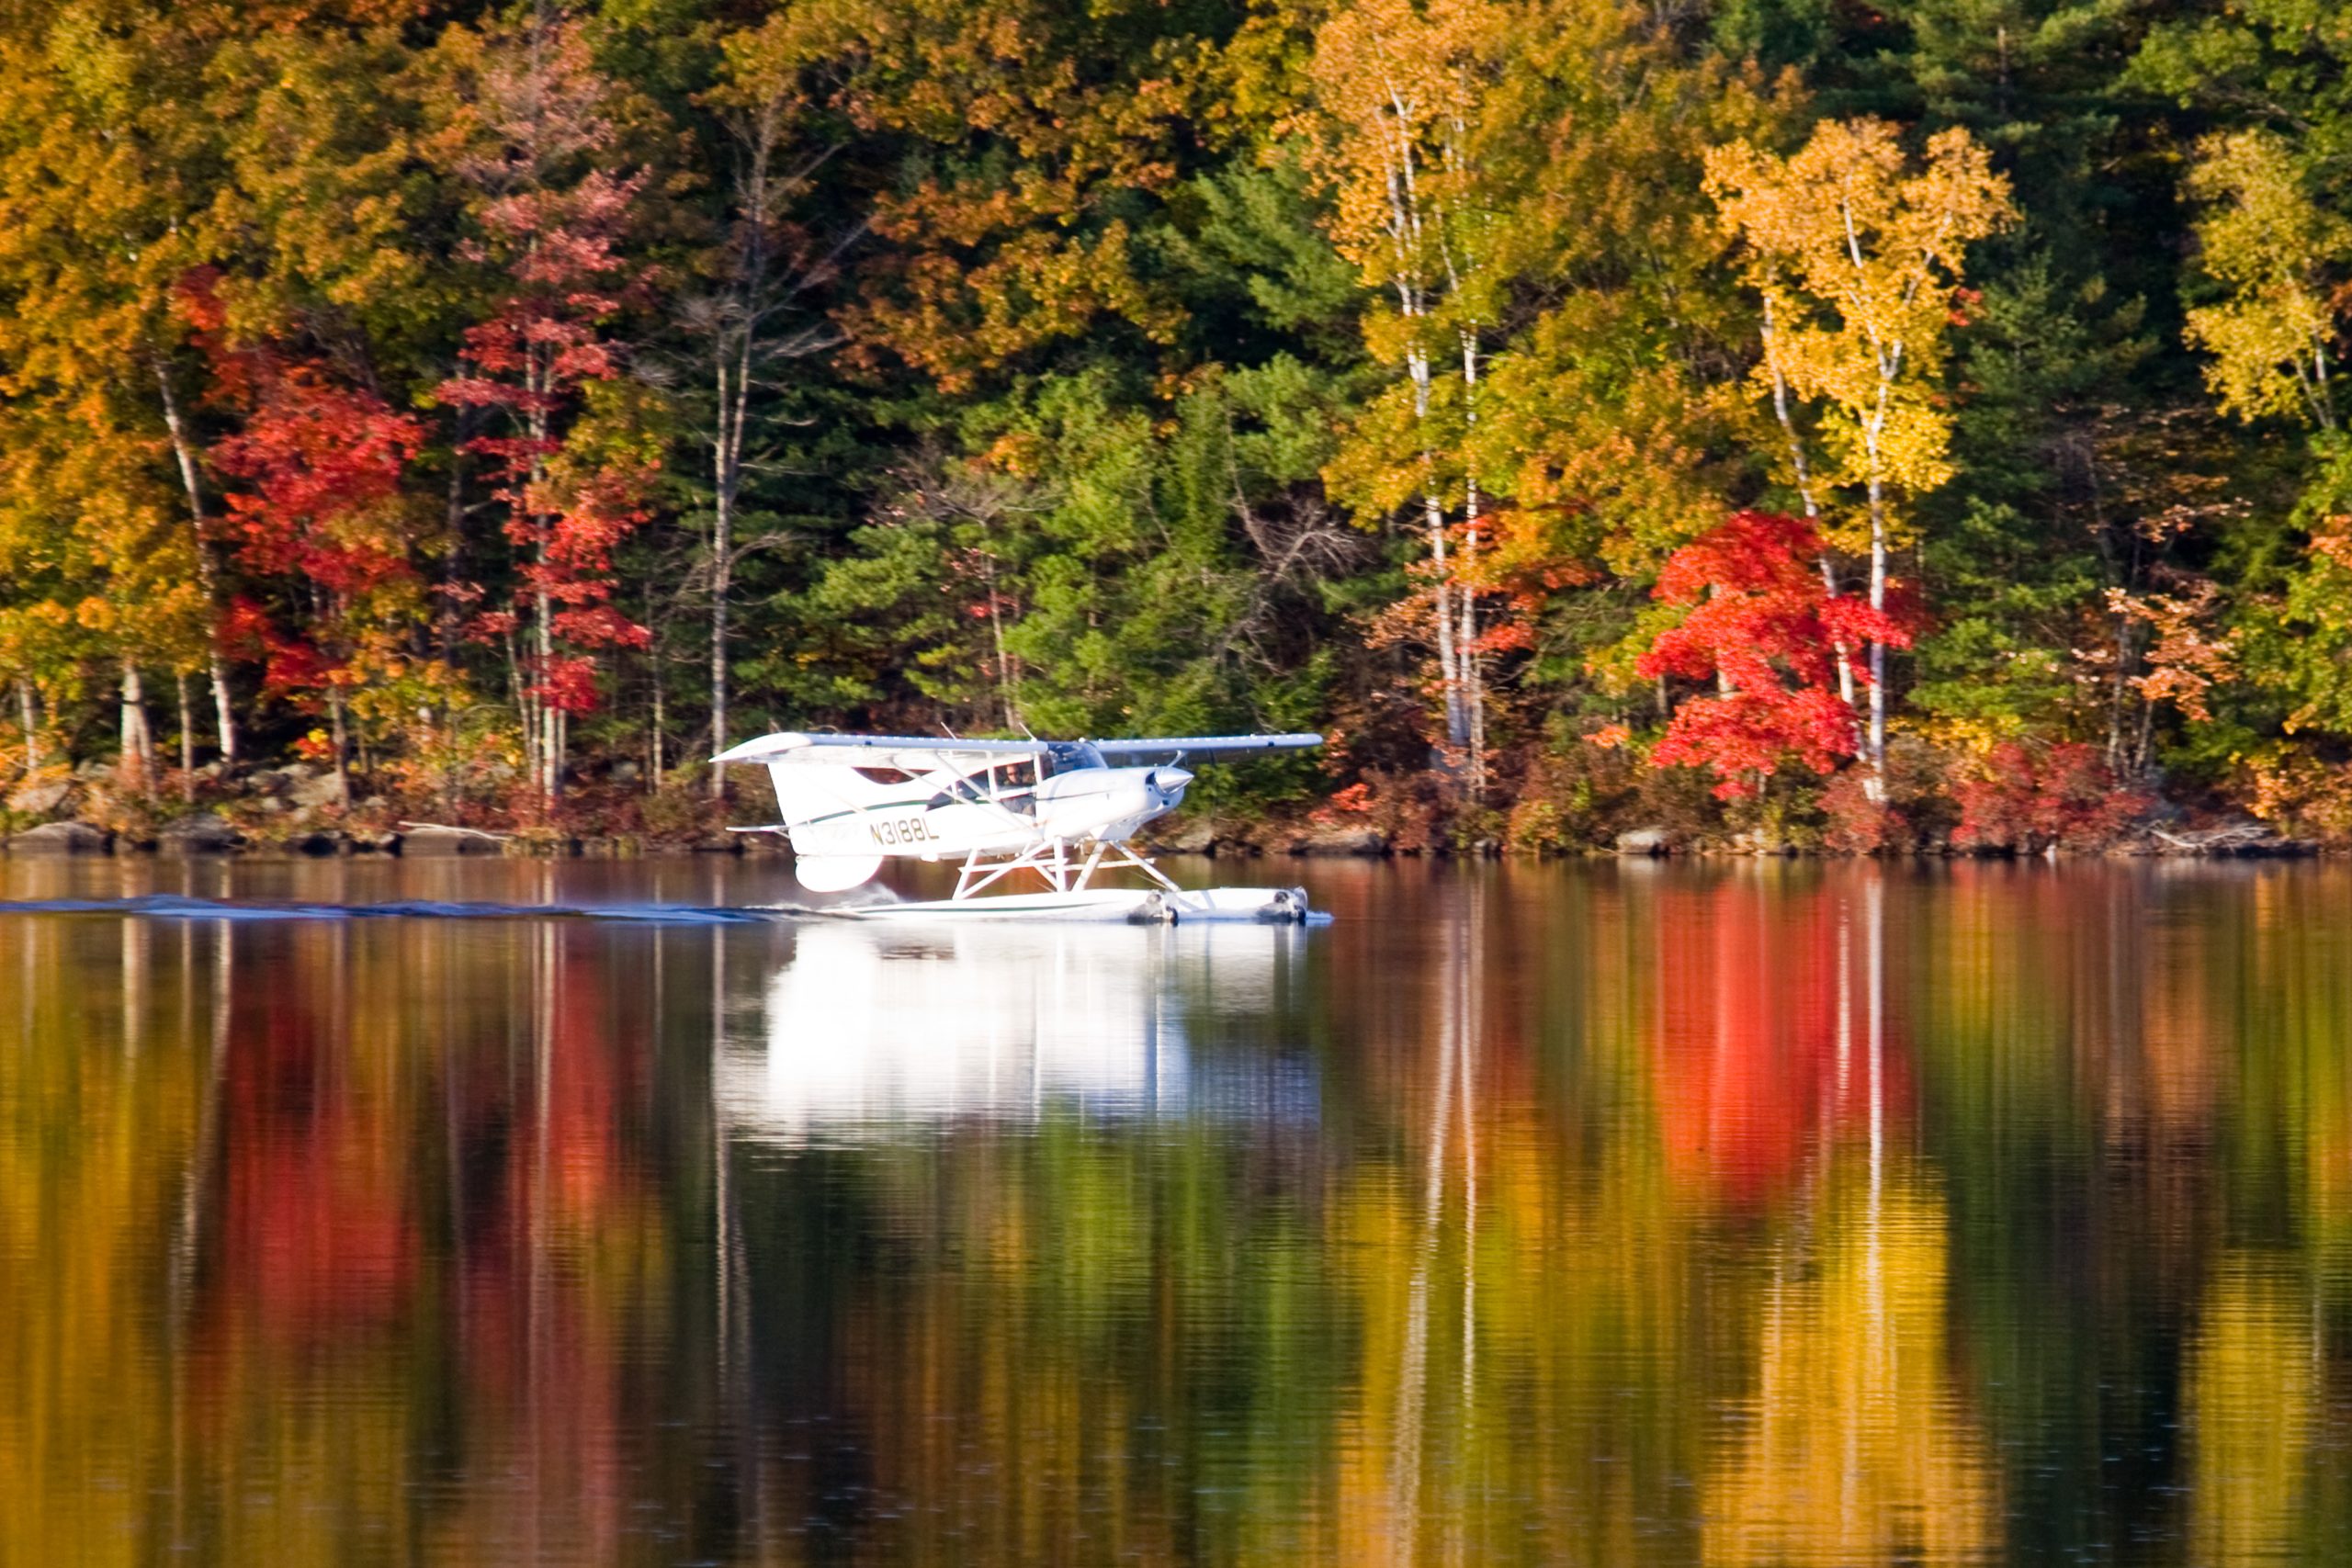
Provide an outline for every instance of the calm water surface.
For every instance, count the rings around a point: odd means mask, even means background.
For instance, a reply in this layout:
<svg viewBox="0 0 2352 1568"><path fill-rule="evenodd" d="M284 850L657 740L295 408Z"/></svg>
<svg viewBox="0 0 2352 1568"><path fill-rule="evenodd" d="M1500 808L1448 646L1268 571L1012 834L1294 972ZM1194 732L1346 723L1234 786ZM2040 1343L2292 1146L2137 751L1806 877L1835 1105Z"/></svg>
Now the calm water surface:
<svg viewBox="0 0 2352 1568"><path fill-rule="evenodd" d="M814 921L727 925L576 919L193 919L0 911L0 1563L684 1563L2326 1562L2352 1556L2352 872L2331 868L1726 866L1464 869L1402 863L1307 871L1329 929L887 931ZM788 873L765 864L247 863L0 863L0 896L708 906L791 897Z"/></svg>

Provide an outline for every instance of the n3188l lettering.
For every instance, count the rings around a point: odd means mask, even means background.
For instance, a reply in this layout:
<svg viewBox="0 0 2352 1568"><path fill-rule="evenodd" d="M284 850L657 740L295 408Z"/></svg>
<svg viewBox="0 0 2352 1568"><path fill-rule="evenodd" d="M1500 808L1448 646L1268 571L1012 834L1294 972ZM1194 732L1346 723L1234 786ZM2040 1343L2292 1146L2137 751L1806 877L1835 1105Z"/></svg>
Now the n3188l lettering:
<svg viewBox="0 0 2352 1568"><path fill-rule="evenodd" d="M933 832L924 818L919 817L870 822L869 827L875 844L884 847L939 841L939 835Z"/></svg>

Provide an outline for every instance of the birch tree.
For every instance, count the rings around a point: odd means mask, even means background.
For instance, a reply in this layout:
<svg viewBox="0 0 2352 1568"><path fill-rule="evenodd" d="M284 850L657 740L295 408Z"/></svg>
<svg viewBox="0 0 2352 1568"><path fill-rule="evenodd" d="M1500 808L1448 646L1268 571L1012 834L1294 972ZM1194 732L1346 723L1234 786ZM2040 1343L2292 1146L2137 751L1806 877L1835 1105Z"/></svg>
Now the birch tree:
<svg viewBox="0 0 2352 1568"><path fill-rule="evenodd" d="M1770 337L1758 378L1783 412L1791 397L1815 406L1827 463L1812 469L1793 420L1786 420L1810 508L1815 487L1861 492L1870 609L1882 615L1887 608L1890 552L1902 535L1901 502L1948 482L1951 417L1942 394L1950 333L1960 316L1966 246L2005 227L2015 216L2008 180L1991 168L1989 155L1963 129L1947 130L1929 139L1924 159L1911 158L1890 122L1863 118L1821 123L1802 151L1786 159L1741 141L1710 152L1706 185L1727 231L1744 244L1746 279L1760 296ZM1883 793L1887 712L1886 640L1875 637L1868 649L1863 757Z"/></svg>
<svg viewBox="0 0 2352 1568"><path fill-rule="evenodd" d="M2352 223L2320 208L2302 183L2286 141L2267 130L2249 130L2207 139L2188 178L2188 191L2203 208L2194 225L2200 267L2223 290L2221 301L2188 310L2185 333L2190 344L2211 355L2203 375L2223 411L2249 421L2276 416L2298 419L2324 432L2338 429L2333 346L2340 330L2336 302L2344 297L2330 276L2352 256Z"/></svg>
<svg viewBox="0 0 2352 1568"><path fill-rule="evenodd" d="M1367 285L1391 297L1393 309L1374 311L1365 332L1374 356L1403 368L1409 414L1400 422L1376 408L1361 433L1403 468L1362 449L1343 459L1335 487L1368 497L1385 510L1415 491L1431 565L1430 604L1448 743L1467 755L1474 797L1484 791L1485 718L1475 589L1482 522L1478 479L1466 452L1476 420L1484 333L1493 325L1492 204L1482 179L1475 132L1506 13L1482 0L1374 0L1338 12L1317 33L1308 73L1325 123L1315 152L1317 168L1333 191L1333 241ZM1463 561L1450 560L1454 497L1459 497Z"/></svg>
<svg viewBox="0 0 2352 1568"><path fill-rule="evenodd" d="M747 544L738 538L745 485L760 456L750 441L756 391L770 389L781 366L819 354L841 341L830 320L803 309L806 294L831 277L835 257L857 237L854 230L823 255L815 255L789 224L789 213L833 148L799 149L794 135L806 105L799 86L806 46L788 17L728 40L725 82L715 97L728 138L729 208L723 242L714 252L709 291L687 301L684 319L702 355L711 414L702 434L709 453L711 504L707 570L711 750L716 755L729 746L732 674L729 639L735 570ZM714 799L724 795L724 769L713 767L708 788Z"/></svg>

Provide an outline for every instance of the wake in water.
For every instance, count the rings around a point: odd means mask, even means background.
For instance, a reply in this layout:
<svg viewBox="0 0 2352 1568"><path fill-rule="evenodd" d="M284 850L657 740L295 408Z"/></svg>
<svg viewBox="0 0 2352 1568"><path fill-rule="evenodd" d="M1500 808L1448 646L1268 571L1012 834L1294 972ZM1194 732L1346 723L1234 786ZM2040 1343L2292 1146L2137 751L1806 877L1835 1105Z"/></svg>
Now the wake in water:
<svg viewBox="0 0 2352 1568"><path fill-rule="evenodd" d="M15 914L97 915L169 919L319 920L399 918L449 919L568 919L619 922L709 925L758 923L821 911L788 906L769 906L757 908L661 905L525 905L425 900L401 900L375 903L256 902L219 900L168 895L154 895L111 899L65 898L0 902L0 916Z"/></svg>

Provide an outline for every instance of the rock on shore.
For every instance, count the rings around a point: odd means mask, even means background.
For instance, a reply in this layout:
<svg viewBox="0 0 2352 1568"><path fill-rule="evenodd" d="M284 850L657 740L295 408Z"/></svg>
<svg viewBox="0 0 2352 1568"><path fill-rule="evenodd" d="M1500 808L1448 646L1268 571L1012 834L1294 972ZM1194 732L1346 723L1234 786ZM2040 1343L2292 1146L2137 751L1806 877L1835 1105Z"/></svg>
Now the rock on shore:
<svg viewBox="0 0 2352 1568"><path fill-rule="evenodd" d="M104 853L111 852L113 835L79 821L62 821L44 824L9 837L6 844L11 855L41 856Z"/></svg>

